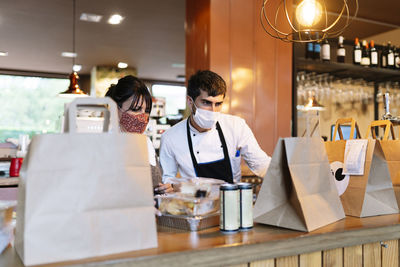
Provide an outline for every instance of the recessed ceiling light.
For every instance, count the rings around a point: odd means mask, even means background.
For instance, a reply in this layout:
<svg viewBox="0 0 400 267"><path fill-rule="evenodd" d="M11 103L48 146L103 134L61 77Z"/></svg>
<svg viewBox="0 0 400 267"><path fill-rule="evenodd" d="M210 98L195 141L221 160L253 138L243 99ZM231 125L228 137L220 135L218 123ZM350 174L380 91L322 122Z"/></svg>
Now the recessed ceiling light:
<svg viewBox="0 0 400 267"><path fill-rule="evenodd" d="M4 51L0 51L0 56L8 56L8 52Z"/></svg>
<svg viewBox="0 0 400 267"><path fill-rule="evenodd" d="M69 52L63 52L62 51L61 56L66 57L73 58L77 57L77 53Z"/></svg>
<svg viewBox="0 0 400 267"><path fill-rule="evenodd" d="M185 68L185 64L183 63L174 63L170 65L174 68Z"/></svg>
<svg viewBox="0 0 400 267"><path fill-rule="evenodd" d="M127 68L128 66L128 64L123 62L119 62L118 64L118 68Z"/></svg>
<svg viewBox="0 0 400 267"><path fill-rule="evenodd" d="M117 14L115 14L109 17L111 18L108 19L108 23L111 24L115 25L116 24L120 24L123 19L124 19L121 15Z"/></svg>
<svg viewBox="0 0 400 267"><path fill-rule="evenodd" d="M82 13L80 17L80 20L85 21L92 22L96 22L96 23L100 22L103 16L101 15L86 13Z"/></svg>
<svg viewBox="0 0 400 267"><path fill-rule="evenodd" d="M74 72L78 72L82 69L82 65L75 64L74 66L73 64L73 70Z"/></svg>

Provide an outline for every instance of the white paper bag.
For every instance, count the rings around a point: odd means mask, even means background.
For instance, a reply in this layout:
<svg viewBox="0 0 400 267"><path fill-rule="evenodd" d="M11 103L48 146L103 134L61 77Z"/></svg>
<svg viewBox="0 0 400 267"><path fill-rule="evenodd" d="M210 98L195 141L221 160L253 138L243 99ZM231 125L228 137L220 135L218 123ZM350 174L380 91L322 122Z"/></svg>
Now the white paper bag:
<svg viewBox="0 0 400 267"><path fill-rule="evenodd" d="M79 259L148 248L157 247L157 237L154 213L152 188L145 135L119 133L115 102L108 98L99 99L83 98L74 100L70 107L69 118L69 134L51 134L34 136L20 173L19 192L17 210L17 221L15 247L25 265L31 265ZM99 100L110 107L112 132L96 133L76 133L75 121L76 105L85 104L99 104Z"/></svg>

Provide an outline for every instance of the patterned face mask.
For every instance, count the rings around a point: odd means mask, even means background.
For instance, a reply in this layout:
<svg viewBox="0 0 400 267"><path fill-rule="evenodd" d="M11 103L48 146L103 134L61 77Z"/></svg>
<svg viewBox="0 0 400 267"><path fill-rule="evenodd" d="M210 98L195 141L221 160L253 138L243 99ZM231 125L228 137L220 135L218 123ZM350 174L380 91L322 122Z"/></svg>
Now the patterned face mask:
<svg viewBox="0 0 400 267"><path fill-rule="evenodd" d="M134 133L138 133L142 134L145 130L147 126L149 119L149 114L145 113L137 114L130 114L126 112L122 112L122 114L120 120L120 124L125 131L128 132Z"/></svg>

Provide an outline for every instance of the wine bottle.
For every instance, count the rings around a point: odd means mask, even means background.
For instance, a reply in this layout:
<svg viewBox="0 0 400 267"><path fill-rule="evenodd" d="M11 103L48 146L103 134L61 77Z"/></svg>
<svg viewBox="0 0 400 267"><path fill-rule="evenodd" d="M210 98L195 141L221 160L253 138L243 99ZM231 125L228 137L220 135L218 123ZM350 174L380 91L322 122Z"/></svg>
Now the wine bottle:
<svg viewBox="0 0 400 267"><path fill-rule="evenodd" d="M307 59L311 59L313 58L314 48L314 44L312 42L308 42L307 44L306 42L306 57Z"/></svg>
<svg viewBox="0 0 400 267"><path fill-rule="evenodd" d="M324 61L330 61L330 45L327 39L326 38L323 42L322 46L321 47L321 59Z"/></svg>
<svg viewBox="0 0 400 267"><path fill-rule="evenodd" d="M386 68L388 67L387 64L388 66L387 61L387 47L385 43L384 42L382 51L381 56L381 66L382 68Z"/></svg>
<svg viewBox="0 0 400 267"><path fill-rule="evenodd" d="M321 50L321 46L319 42L315 42L314 45L314 49L313 58L316 59L320 59Z"/></svg>
<svg viewBox="0 0 400 267"><path fill-rule="evenodd" d="M343 40L344 40L343 36L339 36L338 40L337 57L337 62L344 63L345 61L346 50L345 49L343 44Z"/></svg>
<svg viewBox="0 0 400 267"><path fill-rule="evenodd" d="M395 69L400 69L400 52L398 47L396 48L395 46L394 51L394 57Z"/></svg>
<svg viewBox="0 0 400 267"><path fill-rule="evenodd" d="M358 38L355 38L355 44L353 50L353 63L357 65L360 65L361 61L362 53Z"/></svg>
<svg viewBox="0 0 400 267"><path fill-rule="evenodd" d="M378 52L374 45L374 40L371 40L370 45L370 66L373 67L377 67L378 65Z"/></svg>
<svg viewBox="0 0 400 267"><path fill-rule="evenodd" d="M365 39L364 41L363 39L362 44L362 52L361 63L359 63L363 66L370 66L370 56L369 51L368 44Z"/></svg>
<svg viewBox="0 0 400 267"><path fill-rule="evenodd" d="M394 67L394 52L391 45L391 44L390 40L388 43L387 50L387 67L391 69L395 68Z"/></svg>

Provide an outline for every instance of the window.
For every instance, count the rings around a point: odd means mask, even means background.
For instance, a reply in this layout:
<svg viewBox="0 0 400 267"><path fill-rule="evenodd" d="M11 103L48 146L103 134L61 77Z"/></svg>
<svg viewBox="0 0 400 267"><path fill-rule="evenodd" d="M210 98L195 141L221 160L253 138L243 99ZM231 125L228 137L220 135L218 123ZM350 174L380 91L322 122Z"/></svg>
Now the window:
<svg viewBox="0 0 400 267"><path fill-rule="evenodd" d="M0 142L4 142L8 138L18 138L19 134L28 134L31 136L37 133L48 133L59 132L61 128L61 120L64 110L64 103L72 101L72 99L67 99L58 97L58 93L66 90L69 84L69 79L49 78L6 75L0 75Z"/></svg>
<svg viewBox="0 0 400 267"><path fill-rule="evenodd" d="M186 107L186 87L184 86L170 85L159 84L155 84L153 85L152 86L152 93L154 97L164 97L166 101L166 114L169 115L175 115L179 113L179 110L184 110Z"/></svg>

